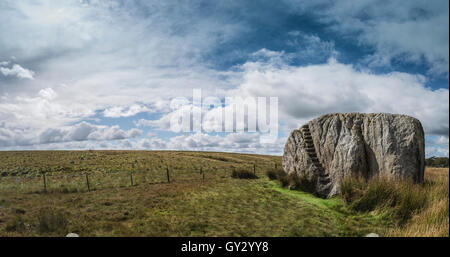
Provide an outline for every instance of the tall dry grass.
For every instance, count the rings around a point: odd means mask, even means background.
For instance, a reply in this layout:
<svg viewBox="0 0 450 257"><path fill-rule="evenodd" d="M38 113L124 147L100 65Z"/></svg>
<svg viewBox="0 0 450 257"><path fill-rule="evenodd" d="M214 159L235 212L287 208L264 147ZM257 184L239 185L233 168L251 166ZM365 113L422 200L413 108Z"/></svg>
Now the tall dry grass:
<svg viewBox="0 0 450 257"><path fill-rule="evenodd" d="M427 168L425 174L425 182L422 187L422 191L427 197L427 202L424 208L420 211L415 213L409 221L403 226L397 226L387 232L386 236L418 237L449 237L449 168Z"/></svg>
<svg viewBox="0 0 450 257"><path fill-rule="evenodd" d="M359 179L351 178L343 181L341 187L341 196L351 209L362 212L366 212L375 211L394 221L394 227L387 230L384 236L449 236L449 172L448 168L427 168L425 172L425 180L423 184L414 184L404 181L395 181L384 178L377 178L366 181Z"/></svg>

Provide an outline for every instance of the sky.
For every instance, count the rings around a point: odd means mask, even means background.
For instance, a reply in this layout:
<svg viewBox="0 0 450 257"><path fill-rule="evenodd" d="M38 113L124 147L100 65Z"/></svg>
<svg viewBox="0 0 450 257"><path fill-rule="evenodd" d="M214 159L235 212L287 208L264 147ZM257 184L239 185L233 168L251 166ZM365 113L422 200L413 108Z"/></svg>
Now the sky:
<svg viewBox="0 0 450 257"><path fill-rule="evenodd" d="M354 1L308 0L254 1L180 1L82 0L52 1L42 0L24 1L2 0L0 4L0 150L101 149L188 150L242 152L281 155L290 131L322 114L338 112L385 112L411 115L421 120L426 136L426 156L449 156L449 4L448 0L396 1L364 0ZM276 141L269 143L260 143L260 132L217 133L203 131L175 133L169 129L170 118L177 114L170 104L175 97L192 98L193 89L202 89L202 97L213 96L223 99L228 96L255 97L278 97L279 132ZM221 107L205 110L213 116Z"/></svg>

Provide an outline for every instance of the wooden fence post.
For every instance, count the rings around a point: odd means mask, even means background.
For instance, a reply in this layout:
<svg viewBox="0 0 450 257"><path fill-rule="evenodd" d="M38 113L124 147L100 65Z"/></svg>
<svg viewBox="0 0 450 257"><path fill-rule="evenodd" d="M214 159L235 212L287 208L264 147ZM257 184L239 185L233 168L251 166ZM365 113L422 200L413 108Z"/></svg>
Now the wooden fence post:
<svg viewBox="0 0 450 257"><path fill-rule="evenodd" d="M167 177L168 183L170 183L170 179L169 168L166 168Z"/></svg>
<svg viewBox="0 0 450 257"><path fill-rule="evenodd" d="M254 164L253 167L254 175L256 175L256 164Z"/></svg>
<svg viewBox="0 0 450 257"><path fill-rule="evenodd" d="M133 181L133 177L131 172L130 174L130 178L131 184L132 187L134 185Z"/></svg>
<svg viewBox="0 0 450 257"><path fill-rule="evenodd" d="M88 191L89 193L90 191L90 187L88 175L86 172L85 176L86 174L86 180Z"/></svg>
<svg viewBox="0 0 450 257"><path fill-rule="evenodd" d="M202 169L201 167L202 178L202 182L204 182L205 178L205 174L203 170Z"/></svg>
<svg viewBox="0 0 450 257"><path fill-rule="evenodd" d="M46 183L46 179L45 172L43 175L44 189L45 194L47 192L47 188L45 187L47 187Z"/></svg>

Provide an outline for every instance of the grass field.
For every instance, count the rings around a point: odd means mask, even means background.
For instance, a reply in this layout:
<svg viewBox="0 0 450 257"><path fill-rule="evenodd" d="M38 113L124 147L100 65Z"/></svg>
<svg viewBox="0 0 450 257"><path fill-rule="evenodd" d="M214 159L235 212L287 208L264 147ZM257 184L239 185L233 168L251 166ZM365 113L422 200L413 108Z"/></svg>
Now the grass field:
<svg viewBox="0 0 450 257"><path fill-rule="evenodd" d="M448 169L434 169L426 171L427 181L435 181L424 185L432 192L442 181L447 180L447 195L442 196L419 213L415 213L409 222L399 228L394 219L377 210L368 212L354 211L340 197L324 200L303 192L282 188L277 181L269 180L266 175L267 171L281 165L281 157L244 154L196 152L146 151L23 151L19 152L0 152L0 236L62 236L72 231L82 236L362 236L371 232L392 236L443 235L425 228L430 224L422 213L433 212L430 206L436 204L446 206L446 224L448 237ZM258 179L238 179L230 177L234 170L246 170L257 173ZM89 180L89 192L87 186L86 173ZM44 193L44 178L45 173L46 191ZM169 169L170 183L166 177Z"/></svg>

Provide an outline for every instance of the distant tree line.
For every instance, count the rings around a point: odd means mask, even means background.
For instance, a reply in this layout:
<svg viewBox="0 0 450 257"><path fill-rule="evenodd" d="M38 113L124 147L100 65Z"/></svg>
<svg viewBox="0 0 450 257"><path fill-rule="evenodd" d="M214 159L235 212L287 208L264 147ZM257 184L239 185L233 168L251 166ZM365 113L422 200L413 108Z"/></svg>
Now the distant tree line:
<svg viewBox="0 0 450 257"><path fill-rule="evenodd" d="M434 157L426 158L425 161L426 166L431 167L449 167L449 158L447 157L436 157L432 156Z"/></svg>

